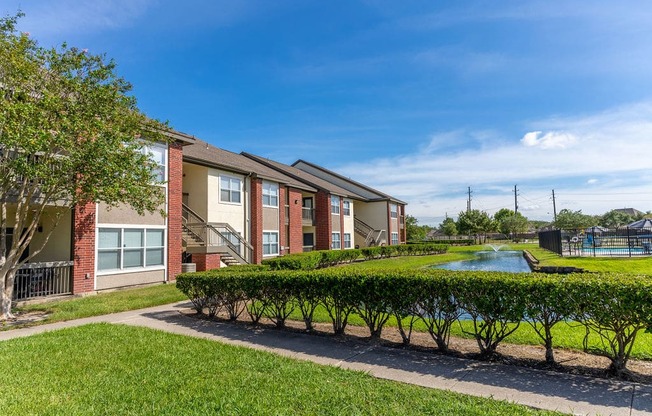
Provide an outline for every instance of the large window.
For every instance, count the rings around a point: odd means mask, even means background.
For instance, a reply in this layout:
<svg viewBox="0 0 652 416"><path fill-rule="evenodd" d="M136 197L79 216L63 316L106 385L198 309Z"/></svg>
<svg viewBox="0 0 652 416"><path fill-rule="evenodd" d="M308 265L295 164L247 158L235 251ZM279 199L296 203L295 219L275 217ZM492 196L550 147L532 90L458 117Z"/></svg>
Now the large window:
<svg viewBox="0 0 652 416"><path fill-rule="evenodd" d="M397 218L398 216L398 208L397 204L390 204L390 214L391 218Z"/></svg>
<svg viewBox="0 0 652 416"><path fill-rule="evenodd" d="M241 185L242 181L238 178L222 175L220 178L220 201L224 202L240 204L241 202Z"/></svg>
<svg viewBox="0 0 652 416"><path fill-rule="evenodd" d="M339 215L340 213L340 198L339 196L331 195L331 213L334 214Z"/></svg>
<svg viewBox="0 0 652 416"><path fill-rule="evenodd" d="M345 233L343 234L344 240L344 248L347 249L351 248L351 234L349 233Z"/></svg>
<svg viewBox="0 0 652 416"><path fill-rule="evenodd" d="M334 249L341 249L341 238L340 233L332 233L332 241L331 248Z"/></svg>
<svg viewBox="0 0 652 416"><path fill-rule="evenodd" d="M398 245L399 243L399 237L398 232L392 232L391 235L391 245Z"/></svg>
<svg viewBox="0 0 652 416"><path fill-rule="evenodd" d="M160 266L164 266L164 230L160 229L114 228L100 228L98 242L98 271L121 270L127 269Z"/></svg>
<svg viewBox="0 0 652 416"><path fill-rule="evenodd" d="M279 239L278 232L274 231L275 232L263 232L263 256L278 255L279 251Z"/></svg>
<svg viewBox="0 0 652 416"><path fill-rule="evenodd" d="M167 148L162 145L152 145L148 146L143 146L143 153L149 155L152 161L154 161L157 165L154 174L157 181L162 182L166 181L166 174Z"/></svg>
<svg viewBox="0 0 652 416"><path fill-rule="evenodd" d="M348 216L352 215L351 214L350 207L350 201L344 200L343 203L343 215Z"/></svg>
<svg viewBox="0 0 652 416"><path fill-rule="evenodd" d="M262 200L264 206L273 207L278 207L279 203L279 184L275 183L263 181L262 188Z"/></svg>

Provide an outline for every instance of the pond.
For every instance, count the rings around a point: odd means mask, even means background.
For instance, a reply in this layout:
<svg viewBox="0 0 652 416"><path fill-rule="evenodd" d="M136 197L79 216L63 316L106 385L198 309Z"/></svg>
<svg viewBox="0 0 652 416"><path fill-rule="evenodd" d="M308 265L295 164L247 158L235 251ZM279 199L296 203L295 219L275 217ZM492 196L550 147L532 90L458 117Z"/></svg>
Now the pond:
<svg viewBox="0 0 652 416"><path fill-rule="evenodd" d="M460 271L495 271L512 272L516 273L521 272L532 272L521 251L480 251L475 253L477 258L470 260L453 262L435 266L432 268Z"/></svg>

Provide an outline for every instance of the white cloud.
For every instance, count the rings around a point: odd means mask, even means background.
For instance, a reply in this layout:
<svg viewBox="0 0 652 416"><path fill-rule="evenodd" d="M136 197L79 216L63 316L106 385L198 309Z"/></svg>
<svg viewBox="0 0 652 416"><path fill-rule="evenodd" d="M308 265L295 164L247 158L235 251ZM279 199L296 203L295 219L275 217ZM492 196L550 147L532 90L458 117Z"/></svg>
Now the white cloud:
<svg viewBox="0 0 652 416"><path fill-rule="evenodd" d="M519 192L535 203L527 205L528 217L535 219L552 219L551 190L556 189L557 209L561 206L589 213L599 214L615 207L633 206L644 211L652 209L652 181L648 148L652 148L652 102L615 108L597 114L573 117L545 119L526 126L528 132L520 139L495 132L483 132L481 142L476 141L474 132L453 132L434 135L415 153L338 167L337 171L409 202L408 213L419 218L438 218L444 215L454 216L465 208L468 186L472 188L472 207L493 212L503 207L513 209L513 185L518 184ZM465 146L447 146L447 140L464 142Z"/></svg>
<svg viewBox="0 0 652 416"><path fill-rule="evenodd" d="M571 147L577 142L577 138L572 134L565 132L549 132L542 135L542 131L533 131L525 134L521 140L521 142L527 147L538 147L545 150L552 149L565 149Z"/></svg>

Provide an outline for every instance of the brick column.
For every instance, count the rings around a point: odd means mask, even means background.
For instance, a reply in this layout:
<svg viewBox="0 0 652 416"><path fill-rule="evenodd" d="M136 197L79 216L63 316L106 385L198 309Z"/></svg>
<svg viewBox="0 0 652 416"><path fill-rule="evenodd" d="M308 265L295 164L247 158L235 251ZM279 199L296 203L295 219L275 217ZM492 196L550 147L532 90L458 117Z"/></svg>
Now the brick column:
<svg viewBox="0 0 652 416"><path fill-rule="evenodd" d="M221 267L220 258L220 254L216 253L192 253L192 262L196 264L196 271L204 271L208 270L217 269Z"/></svg>
<svg viewBox="0 0 652 416"><path fill-rule="evenodd" d="M403 228L401 234L402 238L401 242L406 243L407 239L406 235L407 230L405 209L405 205L399 205L400 214L398 215L402 216L403 220ZM400 226L400 218L399 220L399 228Z"/></svg>
<svg viewBox="0 0 652 416"><path fill-rule="evenodd" d="M331 217L330 194L320 190L315 196L315 219L316 231L315 242L316 250L331 250L331 245L332 221Z"/></svg>
<svg viewBox="0 0 652 416"><path fill-rule="evenodd" d="M93 201L88 203L76 205L73 209L73 228L72 232L73 236L73 276L72 293L76 294L94 291L95 271L96 211L96 205Z"/></svg>
<svg viewBox="0 0 652 416"><path fill-rule="evenodd" d="M285 250L286 244L286 193L287 191L285 187L279 186L279 250L279 255L289 254L289 249Z"/></svg>
<svg viewBox="0 0 652 416"><path fill-rule="evenodd" d="M251 178L250 202L251 210L251 240L250 242L253 247L253 263L257 264L261 263L263 254L262 245L263 221L262 196L262 179Z"/></svg>
<svg viewBox="0 0 652 416"><path fill-rule="evenodd" d="M168 277L169 281L175 280L176 276L181 273L182 255L183 248L182 243L182 184L183 168L182 159L183 153L181 144L176 143L169 144L168 161L168 215L167 219L168 243L167 263Z"/></svg>
<svg viewBox="0 0 652 416"><path fill-rule="evenodd" d="M387 237L386 235L387 241L387 245L391 245L392 243L391 234L393 230L392 227L393 220L391 216L391 203L389 200L387 203L387 225L388 223L387 232Z"/></svg>
<svg viewBox="0 0 652 416"><path fill-rule="evenodd" d="M344 213L343 206L344 198L340 196L340 246L340 250L344 250Z"/></svg>
<svg viewBox="0 0 652 416"><path fill-rule="evenodd" d="M303 232L302 209L302 195L300 191L292 188L288 188L289 198L289 210L290 214L289 231L290 236L289 237L290 253L299 253L303 252Z"/></svg>

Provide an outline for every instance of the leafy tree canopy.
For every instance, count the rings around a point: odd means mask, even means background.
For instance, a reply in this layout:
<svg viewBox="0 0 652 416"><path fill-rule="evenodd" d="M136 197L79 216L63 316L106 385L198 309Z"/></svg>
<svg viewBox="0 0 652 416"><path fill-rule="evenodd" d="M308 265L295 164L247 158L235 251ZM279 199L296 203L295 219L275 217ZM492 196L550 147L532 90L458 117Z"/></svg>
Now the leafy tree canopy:
<svg viewBox="0 0 652 416"><path fill-rule="evenodd" d="M55 224L65 210L76 204L102 201L113 207L126 202L140 213L158 210L165 200L154 170L157 166L145 149L154 142L165 142L166 125L150 119L137 109L135 98L129 95L131 85L116 74L114 62L64 44L59 48L43 49L28 34L16 32L16 24L19 16L0 18L0 210L0 289L2 293L1 318L9 317L14 273L21 264L20 257L30 243L42 216L53 215ZM24 230L20 238L14 238L10 247L5 247L8 227ZM30 246L30 256L35 255L43 248ZM52 206L63 207L58 210L45 209ZM47 232L43 244L50 238Z"/></svg>

